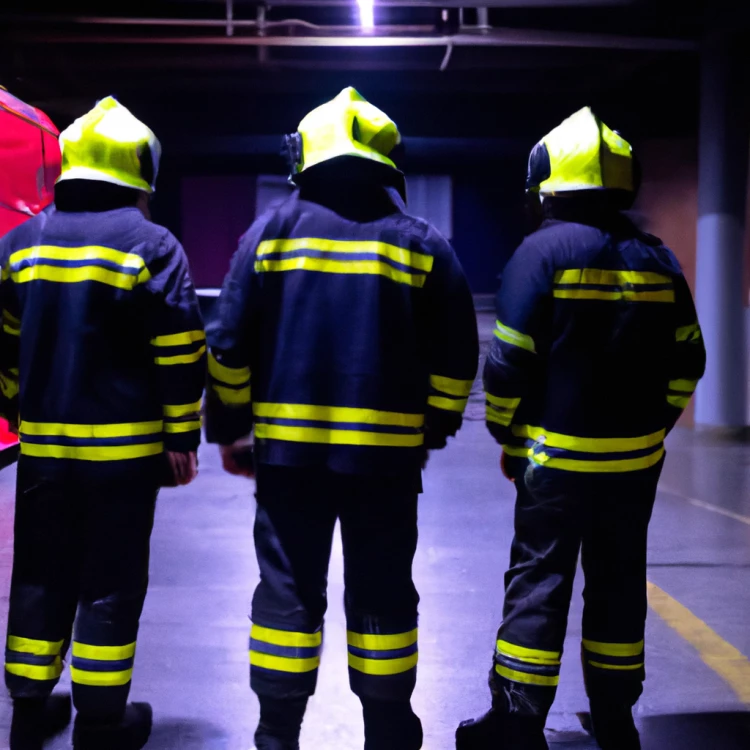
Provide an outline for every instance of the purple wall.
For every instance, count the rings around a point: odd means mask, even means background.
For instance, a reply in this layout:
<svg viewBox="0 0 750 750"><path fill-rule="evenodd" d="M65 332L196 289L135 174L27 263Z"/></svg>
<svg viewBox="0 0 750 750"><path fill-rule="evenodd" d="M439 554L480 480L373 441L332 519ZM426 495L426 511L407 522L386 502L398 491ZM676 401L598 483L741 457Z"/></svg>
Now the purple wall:
<svg viewBox="0 0 750 750"><path fill-rule="evenodd" d="M248 229L255 216L256 176L206 176L184 177L181 187L182 240L189 259L194 280L197 287L217 287L221 285L240 236Z"/></svg>

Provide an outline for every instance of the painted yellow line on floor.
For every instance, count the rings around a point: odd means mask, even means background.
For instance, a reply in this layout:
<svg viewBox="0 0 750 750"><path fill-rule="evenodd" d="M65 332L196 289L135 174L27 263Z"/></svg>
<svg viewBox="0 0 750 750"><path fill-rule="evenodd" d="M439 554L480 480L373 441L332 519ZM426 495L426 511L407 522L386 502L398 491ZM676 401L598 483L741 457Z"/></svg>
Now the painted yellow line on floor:
<svg viewBox="0 0 750 750"><path fill-rule="evenodd" d="M737 513L701 500L689 497L664 486L660 486L659 491L682 499L694 506L708 511L728 517L750 526L750 517Z"/></svg>
<svg viewBox="0 0 750 750"><path fill-rule="evenodd" d="M649 605L672 629L697 650L703 662L724 680L731 688L742 703L750 704L750 659L716 633L713 629L695 615L687 608L653 583L648 582Z"/></svg>

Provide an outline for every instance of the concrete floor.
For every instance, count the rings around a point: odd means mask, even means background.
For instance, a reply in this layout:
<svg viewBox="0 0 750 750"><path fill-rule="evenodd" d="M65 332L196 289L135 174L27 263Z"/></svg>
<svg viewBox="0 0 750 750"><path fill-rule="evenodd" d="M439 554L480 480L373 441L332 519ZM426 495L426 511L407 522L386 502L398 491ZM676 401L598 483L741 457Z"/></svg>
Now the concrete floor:
<svg viewBox="0 0 750 750"><path fill-rule="evenodd" d="M713 442L679 430L670 439L670 451L651 532L650 579L711 628L726 648L713 656L699 651L652 611L647 632L648 681L637 711L646 750L737 750L750 748L750 721L744 701L750 701L750 690L737 689L737 680L750 673L750 468L750 446ZM222 474L214 447L202 449L200 478L188 490L165 490L160 498L153 542L151 587L142 622L132 697L153 703L157 722L149 748L156 750L246 750L251 746L258 708L248 688L247 646L249 602L257 574L251 535L254 508L252 483ZM473 396L464 430L446 451L433 456L426 472L415 575L422 596L419 683L414 702L425 723L427 750L450 750L456 723L487 708L486 676L502 604L502 583L512 532L513 490L497 470L498 450L483 428L481 393ZM347 680L341 554L338 544L332 559L327 639L318 692L311 705L301 744L305 750L354 750L363 746L359 704L349 693ZM596 747L581 730L576 713L587 709L577 656L580 639L580 581L572 611L560 690L548 727L552 745L572 750ZM0 605L4 619L12 554L13 467L0 473ZM719 663L731 644L742 653L734 653L734 688L713 669L726 673ZM0 747L6 747L10 703L0 702ZM50 744L53 749L69 747L63 736ZM490 330L482 315L482 331Z"/></svg>

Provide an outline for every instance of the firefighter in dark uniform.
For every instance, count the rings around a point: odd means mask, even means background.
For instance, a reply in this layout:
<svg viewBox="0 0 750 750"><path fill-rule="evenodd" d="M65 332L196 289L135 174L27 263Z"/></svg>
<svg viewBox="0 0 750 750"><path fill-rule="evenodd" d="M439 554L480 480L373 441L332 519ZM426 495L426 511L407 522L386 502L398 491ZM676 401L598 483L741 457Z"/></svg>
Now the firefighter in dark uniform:
<svg viewBox="0 0 750 750"><path fill-rule="evenodd" d="M630 145L585 108L564 122L535 147L530 157L527 191L544 213L543 224L521 244L505 269L497 301L498 321L484 373L487 402L487 426L504 449L504 467L516 485L515 537L506 582L505 604L490 681L494 707L483 719L463 723L457 734L458 750L533 750L547 748L543 730L558 682L573 581L580 551L585 579L582 660L595 737L603 750L638 750L641 744L631 715L644 681L647 531L665 453L664 440L688 402L705 368L705 350L691 294L676 258L659 240L638 230L622 211L631 206L639 182Z"/></svg>
<svg viewBox="0 0 750 750"><path fill-rule="evenodd" d="M153 192L161 147L152 132L110 96L61 134L62 173L56 186L54 205L0 239L2 329L2 387L6 416L17 424L20 439L13 566L5 668L6 682L14 702L10 745L13 750L37 750L43 746L43 706L60 677L69 646L74 705L78 708L73 745L80 750L140 748L146 743L152 721L148 704L126 706L134 664L138 624L147 588L150 535L159 485L188 483L195 476L206 346L202 320L184 252L174 236L147 218L148 195Z"/></svg>
<svg viewBox="0 0 750 750"><path fill-rule="evenodd" d="M219 300L219 321L209 324L209 389L207 395L207 439L221 444L226 469L241 473L233 443L254 429L257 493L255 536L261 579L253 600L250 650L251 686L259 696L261 715L255 742L259 750L297 749L305 705L315 689L323 638L327 574L335 523L340 519L344 549L350 685L363 704L366 750L417 750L422 744L422 727L409 702L416 682L418 596L412 581L412 564L417 542L417 502L427 450L441 448L459 428L477 368L478 343L472 298L460 265L449 243L427 222L408 215L404 202L404 179L388 155L400 140L397 126L351 87L307 116L286 143L297 189L280 207L260 217L242 239Z"/></svg>

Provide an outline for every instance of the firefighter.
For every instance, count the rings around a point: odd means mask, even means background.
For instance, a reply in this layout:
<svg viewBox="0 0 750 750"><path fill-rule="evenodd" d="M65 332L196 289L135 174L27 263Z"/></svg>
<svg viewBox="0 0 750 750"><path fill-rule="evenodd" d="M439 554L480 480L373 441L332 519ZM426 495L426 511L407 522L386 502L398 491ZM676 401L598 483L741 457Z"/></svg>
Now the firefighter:
<svg viewBox="0 0 750 750"><path fill-rule="evenodd" d="M252 473L244 452L232 444L254 429L257 494L255 537L261 580L253 599L249 680L260 701L260 721L256 735L257 750L296 750L306 704L315 689L322 645L328 568L335 523L341 523L344 552L350 686L362 702L367 750L417 750L422 745L422 728L409 702L416 682L418 596L412 580L412 564L417 542L417 502L427 450L442 448L459 427L477 369L478 353L476 322L470 291L453 249L432 225L406 213L404 177L389 156L401 137L394 121L350 87L309 114L285 143L296 191L279 207L260 217L241 240L220 297L218 321L209 325L209 387L207 393L207 440L220 444L225 467L232 473Z"/></svg>
<svg viewBox="0 0 750 750"><path fill-rule="evenodd" d="M506 266L497 299L498 320L484 372L488 429L504 449L503 466L516 487L515 535L506 585L504 612L491 673L492 710L481 719L462 723L457 732L457 750L534 750L548 747L542 730L557 688L571 592L580 551L585 578L582 659L594 733L602 750L639 750L640 740L631 715L644 681L647 531L665 453L664 440L687 404L705 368L704 345L691 294L676 258L659 239L639 231L624 213L635 199L639 178L631 146L586 108L566 120L532 149L526 188L544 222L524 241Z"/></svg>
<svg viewBox="0 0 750 750"><path fill-rule="evenodd" d="M173 235L148 219L148 197L154 190L161 148L153 133L112 97L103 100L61 134L62 171L55 188L55 204L0 239L3 378L6 416L17 424L21 447L18 468L14 553L5 672L14 707L10 744L11 750L39 750L43 741L39 717L61 674L69 646L73 697L77 712L73 746L79 750L142 748L151 728L151 709L146 703L126 706L135 658L137 630L147 588L149 543L159 485L188 483L195 477L206 344L198 303L183 250Z"/></svg>

